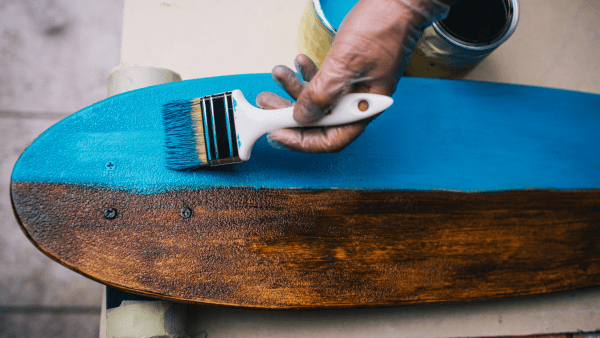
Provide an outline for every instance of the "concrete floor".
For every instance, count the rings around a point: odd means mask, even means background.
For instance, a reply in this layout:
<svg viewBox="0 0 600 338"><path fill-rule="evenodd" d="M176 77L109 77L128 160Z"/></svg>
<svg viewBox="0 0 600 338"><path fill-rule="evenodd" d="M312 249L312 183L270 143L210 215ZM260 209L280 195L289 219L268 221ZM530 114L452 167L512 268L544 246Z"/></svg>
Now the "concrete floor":
<svg viewBox="0 0 600 338"><path fill-rule="evenodd" d="M124 0L26 0L0 0L0 337L98 337L102 291L101 285L65 268L46 257L31 244L20 229L13 215L9 195L9 183L13 166L21 152L43 131L67 115L106 97L107 79L110 69L119 64Z"/></svg>

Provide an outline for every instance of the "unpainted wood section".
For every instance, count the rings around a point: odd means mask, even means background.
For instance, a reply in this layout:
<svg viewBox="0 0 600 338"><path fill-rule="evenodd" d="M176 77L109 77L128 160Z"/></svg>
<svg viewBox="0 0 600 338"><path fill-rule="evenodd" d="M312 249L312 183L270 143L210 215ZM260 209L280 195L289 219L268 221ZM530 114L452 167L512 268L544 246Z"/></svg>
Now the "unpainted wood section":
<svg viewBox="0 0 600 338"><path fill-rule="evenodd" d="M15 212L25 233L38 248L58 262L98 281L133 292L184 301L264 308L301 308L379 306L429 302L465 301L534 294L600 285L600 190L567 191L533 190L470 193L441 191L384 191L261 189L208 189L143 195L108 189L55 184L11 183L11 194ZM107 219L102 215L107 208L117 209L116 219ZM192 210L190 218L181 217L183 207Z"/></svg>

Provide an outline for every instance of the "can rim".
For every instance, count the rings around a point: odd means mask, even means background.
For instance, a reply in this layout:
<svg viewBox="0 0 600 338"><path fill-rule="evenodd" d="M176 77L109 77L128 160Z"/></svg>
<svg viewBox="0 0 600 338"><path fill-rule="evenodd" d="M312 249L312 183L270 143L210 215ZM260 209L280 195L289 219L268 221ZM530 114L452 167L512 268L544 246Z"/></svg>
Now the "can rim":
<svg viewBox="0 0 600 338"><path fill-rule="evenodd" d="M510 5L509 10L510 21L501 33L489 42L473 42L462 40L449 33L440 21L436 21L432 25L437 34L446 40L455 45L468 50L481 51L492 50L496 48L506 41L515 31L519 20L519 0L509 0Z"/></svg>
<svg viewBox="0 0 600 338"><path fill-rule="evenodd" d="M313 6L317 15L319 18L321 22L331 33L336 34L337 30L332 26L326 18L323 10L321 6L320 0L312 0Z"/></svg>

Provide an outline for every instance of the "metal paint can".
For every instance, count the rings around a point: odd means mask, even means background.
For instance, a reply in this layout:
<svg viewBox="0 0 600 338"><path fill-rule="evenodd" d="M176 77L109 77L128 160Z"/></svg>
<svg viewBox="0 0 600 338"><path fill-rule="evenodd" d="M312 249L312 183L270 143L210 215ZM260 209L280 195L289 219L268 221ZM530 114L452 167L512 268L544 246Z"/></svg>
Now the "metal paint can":
<svg viewBox="0 0 600 338"><path fill-rule="evenodd" d="M508 39L516 29L519 17L519 0L458 0L452 7L447 18L436 22L426 29L415 48L405 71L405 75L431 77L456 77L470 69ZM337 30L343 18L359 0L308 0L305 10L300 21L298 36L298 51L309 56L320 67L328 53Z"/></svg>
<svg viewBox="0 0 600 338"><path fill-rule="evenodd" d="M316 65L320 68L330 49L336 30L325 16L320 0L308 0L304 11L300 21L299 27L297 44L299 53L304 54L310 57ZM356 3L356 1L351 0L350 2Z"/></svg>
<svg viewBox="0 0 600 338"><path fill-rule="evenodd" d="M507 40L515 32L519 18L519 0L458 0L452 7L447 18L433 23L430 27L426 28L416 46L405 70L405 75L427 77L459 77L463 75Z"/></svg>

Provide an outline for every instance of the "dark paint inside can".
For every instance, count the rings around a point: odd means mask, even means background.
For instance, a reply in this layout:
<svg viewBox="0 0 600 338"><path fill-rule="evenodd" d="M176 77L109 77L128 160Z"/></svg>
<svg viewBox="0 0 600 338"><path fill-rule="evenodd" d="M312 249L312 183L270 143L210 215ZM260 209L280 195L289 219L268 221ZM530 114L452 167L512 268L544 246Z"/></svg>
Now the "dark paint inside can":
<svg viewBox="0 0 600 338"><path fill-rule="evenodd" d="M456 38L465 41L477 43L483 43L490 42L502 34L508 25L510 20L510 1L506 0L458 0L451 8L447 18L440 22L447 32Z"/></svg>

